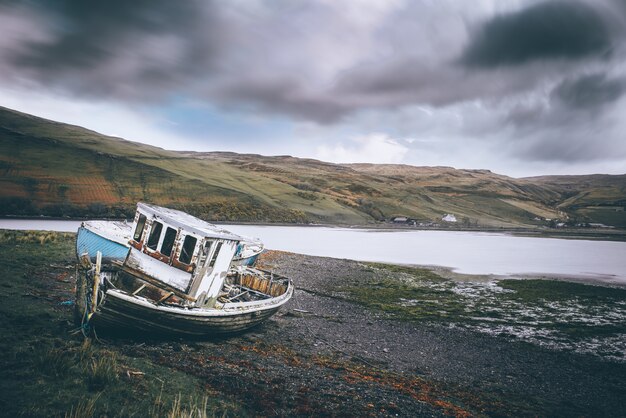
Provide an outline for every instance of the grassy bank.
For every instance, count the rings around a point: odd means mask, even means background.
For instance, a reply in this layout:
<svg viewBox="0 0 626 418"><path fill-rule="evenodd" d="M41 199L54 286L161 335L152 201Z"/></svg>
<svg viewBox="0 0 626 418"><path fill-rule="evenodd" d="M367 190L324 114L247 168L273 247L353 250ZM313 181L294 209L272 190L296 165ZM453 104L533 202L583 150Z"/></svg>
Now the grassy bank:
<svg viewBox="0 0 626 418"><path fill-rule="evenodd" d="M74 281L73 252L74 234L39 232L0 231L0 349L3 354L0 358L0 407L4 416L62 416L75 417L98 416L189 416L192 410L197 417L200 411L210 416L241 415L246 413L225 397L208 390L198 378L148 360L122 354L116 346L85 339L72 323Z"/></svg>
<svg viewBox="0 0 626 418"><path fill-rule="evenodd" d="M369 268L375 271L376 280L348 283L338 289L349 299L371 308L382 311L402 320L425 321L470 329L494 335L506 336L544 346L584 353L590 353L603 358L622 361L626 360L626 289L550 280L517 280L479 281L473 282L448 280L426 269L373 263L368 263Z"/></svg>
<svg viewBox="0 0 626 418"><path fill-rule="evenodd" d="M215 341L163 340L107 336L86 340L73 323L74 263L74 235L61 233L0 231L0 370L0 407L5 416L172 416L390 416L496 416L623 415L626 408L618 395L626 388L623 354L626 290L562 282L502 280L498 282L465 282L448 280L429 270L269 251L261 260L267 268L295 279L297 291L292 301L267 323L243 335Z"/></svg>
<svg viewBox="0 0 626 418"><path fill-rule="evenodd" d="M603 223L620 228L626 228L626 175L556 176L516 179L482 170L459 170L448 167L423 167L377 164L337 164L286 156L266 156L225 152L176 152L107 136L79 127L50 121L0 107L0 216L121 217L131 215L137 200L178 208L207 219L226 221L353 224L373 224L399 217L407 217L426 224L440 224L444 214L454 214L462 227L501 228L535 228L568 221L572 225L588 222Z"/></svg>

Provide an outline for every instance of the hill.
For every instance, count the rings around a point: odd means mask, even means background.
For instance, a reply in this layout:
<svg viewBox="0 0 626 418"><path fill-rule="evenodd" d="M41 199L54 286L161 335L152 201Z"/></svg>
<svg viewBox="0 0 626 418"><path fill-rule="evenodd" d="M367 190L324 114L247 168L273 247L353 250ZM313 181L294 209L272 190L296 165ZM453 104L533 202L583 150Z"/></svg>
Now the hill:
<svg viewBox="0 0 626 418"><path fill-rule="evenodd" d="M460 226L497 227L529 227L545 224L544 219L599 222L626 227L626 175L552 176L516 179L482 170L460 170L448 167L418 167L403 165L353 164L333 164L311 159L218 152L177 152L107 136L80 127L47 120L0 107L0 215L101 216L130 216L138 200L178 208L213 221L291 222L319 222L341 224L370 224L402 216L425 222L439 222L445 213L455 214Z"/></svg>

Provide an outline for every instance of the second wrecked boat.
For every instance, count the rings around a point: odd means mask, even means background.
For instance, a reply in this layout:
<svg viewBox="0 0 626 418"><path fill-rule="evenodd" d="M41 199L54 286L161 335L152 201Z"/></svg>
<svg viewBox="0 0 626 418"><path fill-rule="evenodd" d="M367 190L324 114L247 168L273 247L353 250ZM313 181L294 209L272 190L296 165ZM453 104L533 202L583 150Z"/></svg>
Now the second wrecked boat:
<svg viewBox="0 0 626 418"><path fill-rule="evenodd" d="M92 252L82 252L85 237L97 239L89 234L87 229L77 237L77 253L87 271L77 289L77 306L84 310L83 321L113 327L134 328L152 332L197 335L226 334L245 330L268 318L290 299L293 293L293 284L289 279L267 272L245 266L231 267L232 261L245 239L180 211L139 203L132 227L127 254L122 262L117 256L97 257L95 266L91 266ZM109 242L98 242L106 247Z"/></svg>

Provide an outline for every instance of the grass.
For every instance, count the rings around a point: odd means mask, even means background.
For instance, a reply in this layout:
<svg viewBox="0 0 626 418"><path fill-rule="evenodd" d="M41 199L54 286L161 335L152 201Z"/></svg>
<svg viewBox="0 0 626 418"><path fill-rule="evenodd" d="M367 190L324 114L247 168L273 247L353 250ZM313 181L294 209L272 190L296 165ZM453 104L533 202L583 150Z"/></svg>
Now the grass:
<svg viewBox="0 0 626 418"><path fill-rule="evenodd" d="M344 286L339 289L347 298L370 308L384 312L396 319L408 321L420 321L462 327L496 335L500 335L558 349L593 354L607 359L626 360L626 289L605 287L562 281L540 280L503 280L488 282L463 282L444 279L428 270L410 267L371 263L370 267L377 270L383 278Z"/></svg>
<svg viewBox="0 0 626 418"><path fill-rule="evenodd" d="M93 417L96 412L96 402L100 396L98 395L91 398L79 401L77 405L72 405L69 411L64 414L64 418L82 418Z"/></svg>
<svg viewBox="0 0 626 418"><path fill-rule="evenodd" d="M134 204L140 200L168 206L176 205L194 214L211 220L303 223L316 222L351 224L368 224L398 216L408 216L424 221L440 221L443 214L451 213L473 227L537 227L534 217L546 217L557 209L566 210L605 203L623 206L626 176L597 176L589 183L583 175L579 183L570 178L513 179L484 171L458 170L442 167L404 167L381 165L340 165L289 157L268 157L229 153L180 153L110 137L75 126L56 123L0 107L0 215L23 215L125 217L132 215ZM581 210L591 223L599 216L608 221L606 213ZM623 215L611 215L610 220L624 225Z"/></svg>
<svg viewBox="0 0 626 418"><path fill-rule="evenodd" d="M0 231L0 349L3 354L0 358L0 407L4 416L55 416L78 417L106 416L112 417L147 416L197 417L247 414L245 410L214 391L209 396L203 383L197 378L141 357L122 352L118 346L86 339L76 332L72 319L73 306L61 303L73 299L74 278L73 257L74 234L25 231Z"/></svg>
<svg viewBox="0 0 626 418"><path fill-rule="evenodd" d="M357 363L351 364L304 354L297 348L265 344L262 340L241 341L235 345L216 344L198 351L186 351L186 345L168 341L168 348L136 341L99 341L83 338L72 322L72 307L63 303L73 298L74 234L0 231L0 351L0 408L5 416L128 417L214 417L271 414L277 410L312 415L319 411L340 415L343 405L330 397L307 404L307 397L293 397L290 376L297 374L307 376L303 381L305 390L311 376L316 376L318 387L337 388L339 392L375 383L406 394L428 404L439 403L440 410L455 414L456 397L449 398L447 386L438 391L421 378L383 373ZM444 279L426 269L371 263L366 267L376 271L375 278L363 284L359 277L361 292L347 285L343 290L347 298L405 320L436 321L441 324L480 328L494 319L513 325L547 317L558 341L584 342L591 338L602 342L624 333L624 319L618 315L626 303L623 292L563 282L535 281L502 281L495 285L461 284ZM533 399L511 400L502 381L503 390L490 391L492 410L474 409L495 415L518 410L522 412L563 411L562 406L536 406ZM614 363L597 361L592 367L606 367L602 372L621 385L620 377L612 375ZM604 343L604 348L595 354L610 358L619 356L621 352ZM272 374L271 357L289 366L278 374ZM580 319L603 320L584 329ZM581 404L571 404L566 411L575 411ZM577 330L588 330L590 335L576 335ZM564 355L565 362L576 361L575 357ZM469 405L482 405L482 399L475 399ZM575 305L575 312L567 310Z"/></svg>
<svg viewBox="0 0 626 418"><path fill-rule="evenodd" d="M97 357L91 359L86 365L86 371L85 371L88 390L99 391L105 389L119 380L118 375L119 368L116 353L102 350Z"/></svg>
<svg viewBox="0 0 626 418"><path fill-rule="evenodd" d="M228 416L228 410L219 410L211 405L207 396L197 399L191 397L185 398L179 393L168 406L164 405L158 398L155 404L149 415L153 417L182 418L207 418L220 417L224 418Z"/></svg>

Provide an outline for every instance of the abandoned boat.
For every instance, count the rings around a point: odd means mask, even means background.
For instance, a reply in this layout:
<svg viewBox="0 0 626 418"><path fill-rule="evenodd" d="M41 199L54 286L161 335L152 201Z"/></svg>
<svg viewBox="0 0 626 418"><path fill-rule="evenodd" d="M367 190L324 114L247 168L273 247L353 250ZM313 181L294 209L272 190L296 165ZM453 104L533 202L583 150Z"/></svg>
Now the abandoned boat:
<svg viewBox="0 0 626 418"><path fill-rule="evenodd" d="M294 288L291 280L275 274L246 266L230 267L238 247L245 239L180 211L139 203L132 227L127 254L122 262L114 257L103 259L103 252L97 252L93 266L91 252L78 254L84 272L77 286L77 307L82 313L82 324L135 329L166 334L179 334L199 336L234 333L251 328L272 315L291 298Z"/></svg>
<svg viewBox="0 0 626 418"><path fill-rule="evenodd" d="M76 247L77 254L81 254L86 253L90 254L91 261L95 263L95 255L99 250L102 254L103 260L106 262L113 260L124 261L129 251L133 224L125 221L114 221L93 220L82 222L77 232ZM242 239L239 243L235 254L232 261L233 266L239 265L244 266L254 266L258 257L264 250L264 245L258 238L241 237ZM217 229L215 225L208 224Z"/></svg>

